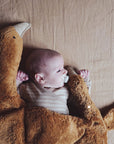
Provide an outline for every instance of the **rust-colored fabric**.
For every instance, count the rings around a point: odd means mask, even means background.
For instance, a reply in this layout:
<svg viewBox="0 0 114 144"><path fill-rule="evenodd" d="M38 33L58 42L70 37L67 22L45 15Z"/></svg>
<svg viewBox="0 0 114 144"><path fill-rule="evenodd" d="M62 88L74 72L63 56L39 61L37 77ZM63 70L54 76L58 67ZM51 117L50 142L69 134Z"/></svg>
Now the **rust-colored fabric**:
<svg viewBox="0 0 114 144"><path fill-rule="evenodd" d="M17 71L21 58L22 50L23 46L23 42L22 39L15 30L14 27L9 27L1 31L0 32L0 112L14 108L19 108L22 103L23 103L19 96L17 92L16 83L16 77Z"/></svg>
<svg viewBox="0 0 114 144"><path fill-rule="evenodd" d="M16 87L16 83L15 81L18 67L20 62L23 45L22 44L22 40L13 27L9 27L0 32L0 143L5 144L107 144L107 130L114 128L114 121L113 110L109 112L104 119L102 117L99 111L89 96L88 91L86 85L81 77L75 73L73 69L69 67L67 68L69 72L70 79L68 83L68 88L70 92L68 103L70 115L63 115L40 107L28 108L26 106L20 97L17 93ZM78 109L80 113L77 113L77 109Z"/></svg>
<svg viewBox="0 0 114 144"><path fill-rule="evenodd" d="M0 144L25 144L25 131L24 127L25 129L24 124L24 109L16 109L18 110L13 110L9 112L2 114L0 114Z"/></svg>

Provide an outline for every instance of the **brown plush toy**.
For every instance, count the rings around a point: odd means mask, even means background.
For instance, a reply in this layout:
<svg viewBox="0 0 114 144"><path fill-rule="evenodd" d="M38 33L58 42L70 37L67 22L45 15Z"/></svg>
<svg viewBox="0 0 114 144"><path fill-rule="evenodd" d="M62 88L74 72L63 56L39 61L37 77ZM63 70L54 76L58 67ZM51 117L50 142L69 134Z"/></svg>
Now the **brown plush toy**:
<svg viewBox="0 0 114 144"><path fill-rule="evenodd" d="M27 23L23 23L17 25L13 27L9 27L1 31L0 32L0 144L107 144L107 131L113 129L114 129L114 108L103 118L100 113L100 112L96 107L89 96L87 87L82 78L78 75L77 75L72 67L67 67L69 73L70 79L68 83L68 87L70 92L70 95L68 100L68 104L70 115L63 115L40 107L28 108L26 106L17 93L16 86L16 76L18 67L20 62L23 45L22 44L22 40L19 34L21 34L31 26ZM77 116L77 110L80 110Z"/></svg>
<svg viewBox="0 0 114 144"><path fill-rule="evenodd" d="M4 29L0 31L0 144L25 144L25 138L24 113L24 102L20 97L17 92L16 81L17 70L21 59L21 57L23 46L23 41L21 37L23 34L30 26L28 23L22 23L24 24L19 24L13 27L11 26Z"/></svg>

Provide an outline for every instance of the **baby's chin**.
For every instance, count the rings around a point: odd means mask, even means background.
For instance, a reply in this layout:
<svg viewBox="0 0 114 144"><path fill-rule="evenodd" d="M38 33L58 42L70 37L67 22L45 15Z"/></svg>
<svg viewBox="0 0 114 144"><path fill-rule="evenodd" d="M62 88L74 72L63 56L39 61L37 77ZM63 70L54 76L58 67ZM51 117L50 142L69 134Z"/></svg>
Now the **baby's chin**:
<svg viewBox="0 0 114 144"><path fill-rule="evenodd" d="M62 84L54 85L47 85L43 87L52 88L60 88L64 86L64 83L60 83Z"/></svg>
<svg viewBox="0 0 114 144"><path fill-rule="evenodd" d="M60 88L64 86L64 83L61 84L53 87L54 88Z"/></svg>

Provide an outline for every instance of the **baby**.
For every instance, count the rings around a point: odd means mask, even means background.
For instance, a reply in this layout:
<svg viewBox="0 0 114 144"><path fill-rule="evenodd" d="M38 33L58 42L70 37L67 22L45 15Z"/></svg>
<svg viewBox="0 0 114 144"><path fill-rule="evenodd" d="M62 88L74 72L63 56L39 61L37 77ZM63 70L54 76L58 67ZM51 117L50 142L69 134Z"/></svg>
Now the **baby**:
<svg viewBox="0 0 114 144"><path fill-rule="evenodd" d="M50 110L60 113L65 114L69 114L69 111L67 106L68 92L67 88L63 85L68 81L67 71L64 67L64 60L61 54L55 51L47 49L38 49L34 51L33 51L27 59L26 62L26 66L25 68L28 75L28 76L22 72L19 71L17 75L17 80L18 84L17 85L23 81L27 80L29 75L29 80L21 84L20 85L18 89L20 95L26 102L28 106L39 106L44 107ZM86 70L81 70L79 74L83 77L87 84L91 84L90 83L88 77L88 71ZM90 87L89 85L87 86Z"/></svg>
<svg viewBox="0 0 114 144"><path fill-rule="evenodd" d="M64 61L62 55L55 51L47 49L38 49L34 51L30 54L30 55L26 61L26 66L25 68L27 73L29 77L29 80L24 83L20 84L19 88L18 88L20 96L25 100L28 106L41 106L53 111L64 114L69 114L68 108L67 106L68 92L66 88L64 86L64 82L67 82L68 80L67 71L68 70L64 69ZM18 83L19 81L19 77L21 77L25 78L26 81L27 77L28 76L21 74L23 73L18 73L17 78Z"/></svg>

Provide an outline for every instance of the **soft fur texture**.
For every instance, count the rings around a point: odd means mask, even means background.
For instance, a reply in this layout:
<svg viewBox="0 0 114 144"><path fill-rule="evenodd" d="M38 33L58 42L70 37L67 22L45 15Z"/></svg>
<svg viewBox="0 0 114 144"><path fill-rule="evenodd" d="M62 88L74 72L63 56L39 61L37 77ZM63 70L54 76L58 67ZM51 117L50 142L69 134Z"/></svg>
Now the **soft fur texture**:
<svg viewBox="0 0 114 144"><path fill-rule="evenodd" d="M59 144L107 144L107 131L113 129L114 129L114 108L103 118L99 111L89 96L88 92L87 87L83 80L80 76L76 74L73 68L67 67L69 73L70 79L68 83L68 87L70 94L68 101L68 106L70 111L70 115L64 115L53 112L44 108L38 107L30 108L28 109L24 104L20 97L17 93L16 86L16 77L17 71L20 61L23 47L22 40L18 34L13 27L8 27L0 32L0 144Z"/></svg>

